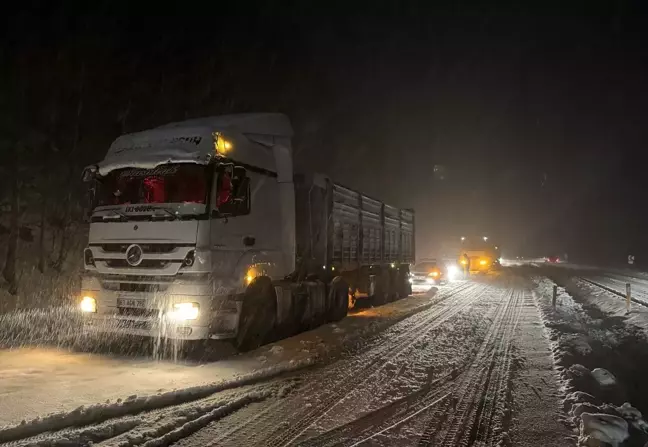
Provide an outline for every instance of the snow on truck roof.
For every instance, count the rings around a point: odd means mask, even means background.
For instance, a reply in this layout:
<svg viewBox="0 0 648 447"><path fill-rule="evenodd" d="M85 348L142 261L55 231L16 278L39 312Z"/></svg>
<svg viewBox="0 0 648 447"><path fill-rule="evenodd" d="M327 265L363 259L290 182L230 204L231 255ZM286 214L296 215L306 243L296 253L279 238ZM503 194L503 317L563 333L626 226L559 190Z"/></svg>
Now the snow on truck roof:
<svg viewBox="0 0 648 447"><path fill-rule="evenodd" d="M214 155L214 132L234 133L249 136L251 140L259 142L276 137L290 139L293 134L292 126L287 116L279 113L248 113L207 117L171 123L152 129L120 136L111 145L103 161L98 164L100 174L105 175L114 170L134 166L134 160L137 167L146 168L153 168L161 164L174 162L179 163L195 163L208 164Z"/></svg>

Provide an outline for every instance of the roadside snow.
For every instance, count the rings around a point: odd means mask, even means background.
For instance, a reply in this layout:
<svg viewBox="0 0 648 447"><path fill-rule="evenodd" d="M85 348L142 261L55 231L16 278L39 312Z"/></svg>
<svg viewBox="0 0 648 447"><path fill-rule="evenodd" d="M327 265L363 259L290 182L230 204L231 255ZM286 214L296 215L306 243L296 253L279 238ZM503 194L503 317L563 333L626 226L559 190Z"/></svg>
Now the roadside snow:
<svg viewBox="0 0 648 447"><path fill-rule="evenodd" d="M600 441L605 442L615 447L625 440L629 437L628 428L628 424L623 418L607 414L602 414L582 413L581 418L581 424L580 428L581 434L580 443L586 445L590 445L588 438L594 438Z"/></svg>
<svg viewBox="0 0 648 447"><path fill-rule="evenodd" d="M584 292L583 297L587 302L595 306L607 315L612 316L623 317L627 323L641 329L648 338L648 307L635 303L631 303L630 309L630 313L627 313L626 301L622 298L583 281L577 281L575 285Z"/></svg>
<svg viewBox="0 0 648 447"><path fill-rule="evenodd" d="M602 368L596 368L591 371L592 376L597 380L600 385L605 386L612 386L617 384L616 379L613 374L606 370Z"/></svg>
<svg viewBox="0 0 648 447"><path fill-rule="evenodd" d="M630 437L645 441L646 424L640 411L627 402L618 407L604 402L617 401L628 395L613 373L602 367L595 367L591 370L577 361L586 361L590 364L605 359L606 352L616 353L623 340L633 340L634 332L619 322L619 316L606 316L598 317L597 308L585 308L571 297L563 288L559 287L557 303L555 309L551 304L554 283L547 279L536 278L536 297L552 341L555 362L563 382L566 395L562 405L570 419L566 421L574 427L578 427L580 432L579 445L599 446L602 441L614 447ZM628 422L637 429L634 436L628 428ZM593 303L587 298L579 295L589 306ZM615 367L624 366L617 363ZM611 301L608 295L606 302ZM633 359L627 359L631 364Z"/></svg>
<svg viewBox="0 0 648 447"><path fill-rule="evenodd" d="M0 428L0 442L6 442L31 436L48 431L54 431L73 426L94 424L110 419L130 415L196 400L229 389L251 384L274 377L287 372L307 367L313 363L312 358L305 361L289 364L279 365L225 380L205 385L190 387L149 396L142 396L132 395L124 400L119 399L114 403L95 404L88 406L80 406L72 411L56 413L41 417L37 417L28 421L24 420L17 425Z"/></svg>

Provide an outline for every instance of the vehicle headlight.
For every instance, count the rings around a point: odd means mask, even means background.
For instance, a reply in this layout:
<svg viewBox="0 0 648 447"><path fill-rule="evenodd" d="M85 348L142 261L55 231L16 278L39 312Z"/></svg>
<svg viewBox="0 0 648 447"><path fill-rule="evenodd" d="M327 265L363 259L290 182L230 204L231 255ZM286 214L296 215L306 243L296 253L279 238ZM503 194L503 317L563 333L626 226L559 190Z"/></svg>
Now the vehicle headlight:
<svg viewBox="0 0 648 447"><path fill-rule="evenodd" d="M439 272L437 271L433 271L427 276L430 276L435 278L439 276Z"/></svg>
<svg viewBox="0 0 648 447"><path fill-rule="evenodd" d="M253 280L258 276L259 276L259 271L253 266L251 266L247 271L244 278L245 282L246 285L250 285Z"/></svg>
<svg viewBox="0 0 648 447"><path fill-rule="evenodd" d="M454 265L450 265L449 267L448 265L448 277L451 279L455 277L459 272L459 271L458 267Z"/></svg>
<svg viewBox="0 0 648 447"><path fill-rule="evenodd" d="M81 301L80 306L81 311L87 313L96 313L97 310L96 299L92 297L88 296L84 296Z"/></svg>
<svg viewBox="0 0 648 447"><path fill-rule="evenodd" d="M178 321L194 320L198 318L199 312L199 303L188 302L186 303L177 303L173 305L173 310L168 313L169 318L173 320Z"/></svg>
<svg viewBox="0 0 648 447"><path fill-rule="evenodd" d="M487 264L487 260L483 259L481 260L480 261L480 265L485 266Z"/></svg>

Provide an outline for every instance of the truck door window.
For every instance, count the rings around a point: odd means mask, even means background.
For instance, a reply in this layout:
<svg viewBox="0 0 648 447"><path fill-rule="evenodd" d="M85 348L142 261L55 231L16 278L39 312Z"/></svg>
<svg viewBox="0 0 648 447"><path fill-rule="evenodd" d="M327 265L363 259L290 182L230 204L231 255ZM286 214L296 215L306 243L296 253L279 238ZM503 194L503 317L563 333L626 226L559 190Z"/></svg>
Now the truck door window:
<svg viewBox="0 0 648 447"><path fill-rule="evenodd" d="M217 185L215 206L219 216L235 216L249 214L250 210L250 184L246 169L242 167L231 164L224 164L217 167Z"/></svg>

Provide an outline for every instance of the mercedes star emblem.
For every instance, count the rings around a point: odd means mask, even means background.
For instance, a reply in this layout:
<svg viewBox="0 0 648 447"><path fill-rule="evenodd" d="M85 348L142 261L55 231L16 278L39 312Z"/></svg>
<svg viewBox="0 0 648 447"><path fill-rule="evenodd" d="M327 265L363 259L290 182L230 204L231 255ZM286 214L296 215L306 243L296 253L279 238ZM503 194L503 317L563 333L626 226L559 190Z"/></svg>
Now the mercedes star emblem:
<svg viewBox="0 0 648 447"><path fill-rule="evenodd" d="M143 256L143 252L141 247L137 244L133 244L128 247L126 251L126 259L129 265L136 266L140 264L142 260Z"/></svg>

